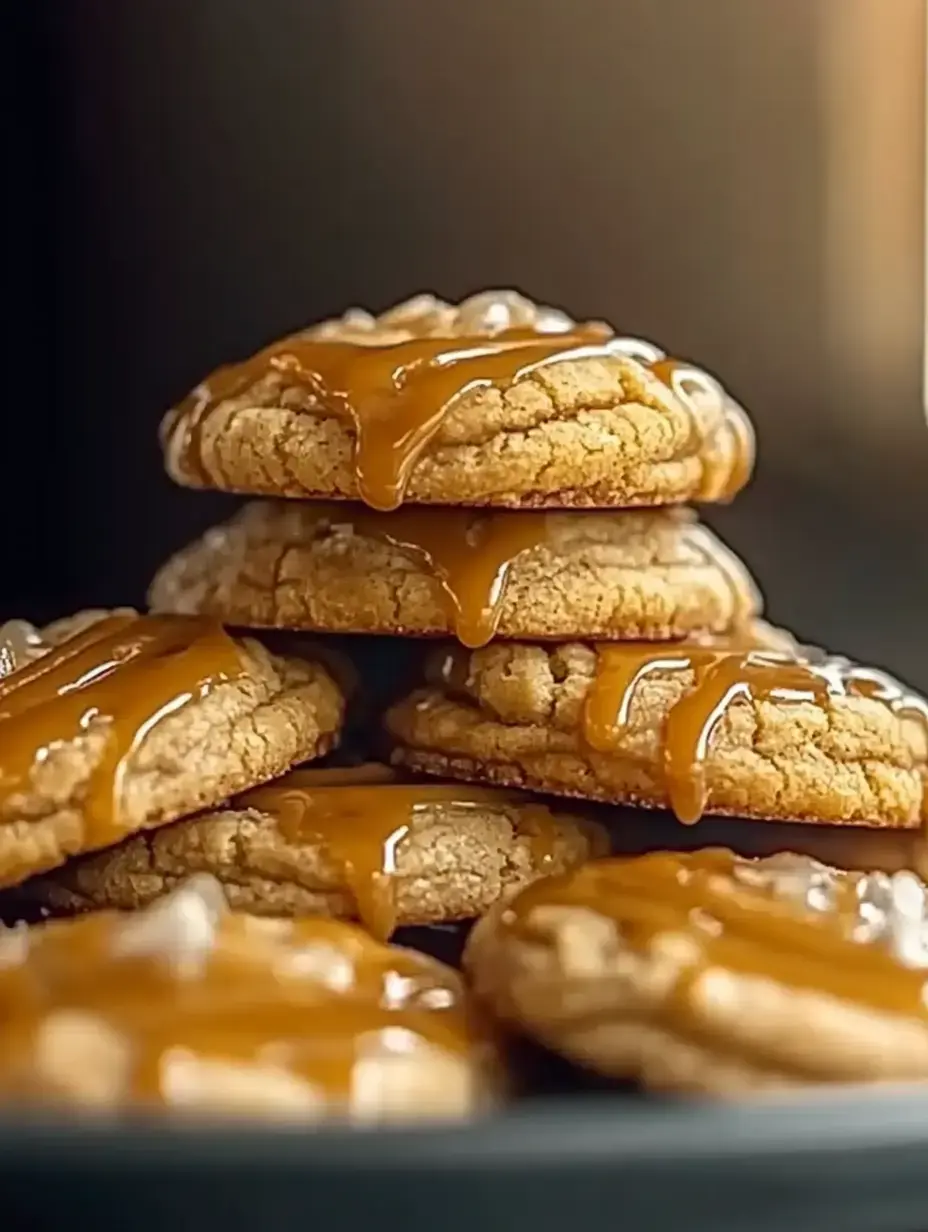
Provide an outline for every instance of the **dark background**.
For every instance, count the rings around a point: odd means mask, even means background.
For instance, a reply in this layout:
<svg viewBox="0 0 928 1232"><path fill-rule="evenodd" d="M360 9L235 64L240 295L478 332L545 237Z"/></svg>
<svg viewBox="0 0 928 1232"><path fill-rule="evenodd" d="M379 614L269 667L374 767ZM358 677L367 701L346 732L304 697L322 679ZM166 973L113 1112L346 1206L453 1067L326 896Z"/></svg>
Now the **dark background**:
<svg viewBox="0 0 928 1232"><path fill-rule="evenodd" d="M928 687L928 438L922 406L924 319L925 7L921 0L232 0L37 0L4 8L6 199L13 215L4 229L7 345L3 405L4 611L44 616L90 602L138 601L159 559L229 506L221 499L173 490L161 474L155 434L160 412L209 369L301 324L356 303L378 308L421 288L456 297L488 285L513 285L582 316L601 316L718 371L754 414L762 446L758 477L748 495L711 518L750 560L768 596L770 616L809 638L878 661Z"/></svg>

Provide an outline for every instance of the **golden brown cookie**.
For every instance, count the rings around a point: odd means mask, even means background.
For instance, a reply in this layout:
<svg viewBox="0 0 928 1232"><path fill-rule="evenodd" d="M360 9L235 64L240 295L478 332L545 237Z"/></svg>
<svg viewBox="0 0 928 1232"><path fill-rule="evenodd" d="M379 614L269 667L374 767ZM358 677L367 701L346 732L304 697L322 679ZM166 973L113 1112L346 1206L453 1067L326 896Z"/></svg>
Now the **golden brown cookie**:
<svg viewBox="0 0 928 1232"><path fill-rule="evenodd" d="M496 1071L492 1038L469 1006L457 973L413 951L383 946L352 925L319 918L299 921L266 920L228 912L218 882L203 876L192 879L153 906L130 916L107 912L6 933L0 939L0 1098L22 1104L61 1107L96 1116L125 1112L312 1122L331 1117L360 1121L465 1116L482 1108L493 1095Z"/></svg>
<svg viewBox="0 0 928 1232"><path fill-rule="evenodd" d="M0 886L10 886L63 863L68 856L110 846L132 833L217 804L239 791L278 775L297 762L320 755L334 744L342 719L342 695L327 673L314 662L274 657L256 642L233 640L215 620L178 617L151 617L125 611L85 613L32 633L24 655L20 628L0 649L0 742L3 772L0 787Z"/></svg>
<svg viewBox="0 0 928 1232"><path fill-rule="evenodd" d="M920 823L928 736L928 703L881 672L824 656L811 659L746 646L720 637L713 642L572 644L552 648L526 644L495 644L472 653L451 652L442 664L446 683L420 691L388 711L387 728L396 745L394 760L415 770L566 795L672 809L682 821L691 822L708 813L809 822L914 827Z"/></svg>
<svg viewBox="0 0 928 1232"><path fill-rule="evenodd" d="M471 919L539 875L563 871L608 850L604 832L592 822L553 813L543 804L512 792L455 785L403 784L386 766L368 765L354 768L298 770L273 783L239 796L227 808L136 836L104 852L71 862L50 876L34 879L21 888L20 903L68 912L107 907L129 910L144 906L192 873L209 872L221 882L232 907L259 915L282 916L322 915L361 919L372 932L386 939L396 927Z"/></svg>
<svg viewBox="0 0 928 1232"><path fill-rule="evenodd" d="M177 554L160 570L150 589L150 605L157 611L213 616L240 626L424 636L453 635L472 647L494 638L674 638L698 631L721 632L742 624L758 613L761 598L746 568L690 510L549 513L410 507L389 514L334 503L266 502L247 504L238 515Z"/></svg>
<svg viewBox="0 0 928 1232"><path fill-rule="evenodd" d="M477 992L499 1015L570 1058L609 1076L638 1078L649 1087L723 1095L808 1084L886 1082L928 1078L928 1013L924 995L928 950L925 885L912 873L844 873L795 854L748 862L721 848L692 854L662 852L629 860L603 860L529 888L476 924L464 960Z"/></svg>
<svg viewBox="0 0 928 1232"><path fill-rule="evenodd" d="M746 484L753 467L755 439L746 415L714 378L689 364L669 359L649 343L617 337L602 323L580 324L511 292L485 292L454 306L424 295L375 317L356 311L275 343L247 360L218 370L164 419L161 435L168 472L179 484L271 496L360 499L377 509L395 509L401 502L526 507L625 507L730 499Z"/></svg>

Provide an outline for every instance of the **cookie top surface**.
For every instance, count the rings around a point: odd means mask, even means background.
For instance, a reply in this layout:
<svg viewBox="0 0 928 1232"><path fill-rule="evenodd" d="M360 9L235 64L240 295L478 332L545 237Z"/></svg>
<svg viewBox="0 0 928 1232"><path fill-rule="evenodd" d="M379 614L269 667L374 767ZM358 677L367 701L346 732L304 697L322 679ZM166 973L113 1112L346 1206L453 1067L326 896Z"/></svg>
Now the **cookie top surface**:
<svg viewBox="0 0 928 1232"><path fill-rule="evenodd" d="M745 566L688 509L606 512L476 511L408 506L390 514L338 503L264 502L251 504L171 559L156 576L149 594L154 610L218 617L236 625L421 636L452 635L471 647L482 645L494 638L670 638L703 631L720 632L750 620L760 609L760 596Z"/></svg>
<svg viewBox="0 0 928 1232"><path fill-rule="evenodd" d="M716 1088L928 1076L928 1004L925 993L928 964L928 894L915 873L844 872L792 853L747 861L722 848L693 853L661 852L626 860L606 859L526 889L479 927L464 959L490 1002L603 1069L653 1077L657 1085ZM693 1072L692 1060L703 1062L705 1073Z"/></svg>
<svg viewBox="0 0 928 1232"><path fill-rule="evenodd" d="M725 848L688 852L658 852L630 859L604 859L526 888L510 902L500 919L500 929L532 935L532 923L548 908L571 908L596 914L616 922L623 944L640 951L655 948L665 936L684 934L695 943L694 959L685 964L690 978L693 964L704 970L714 967L743 970L859 1000L878 1008L916 1014L928 1021L924 969L928 967L928 894L917 874L846 871L829 867L801 854L784 853L758 860L743 859Z"/></svg>
<svg viewBox="0 0 928 1232"><path fill-rule="evenodd" d="M369 764L352 768L299 770L236 798L227 808L132 838L115 848L72 862L52 876L34 879L21 889L22 909L39 905L61 912L108 906L130 911L146 904L193 872L208 872L220 879L232 907L260 914L290 916L316 913L360 919L373 934L387 938L397 926L442 923L479 916L503 896L538 876L563 871L609 849L605 835L595 823L554 813L544 804L517 793L456 784L404 783L384 765Z"/></svg>
<svg viewBox="0 0 928 1232"><path fill-rule="evenodd" d="M219 883L208 877L194 878L147 909L129 916L106 912L6 933L0 940L0 1003L3 1017L0 1086L7 1100L72 1105L95 1112L150 1108L179 1113L312 1119L329 1114L365 1119L472 1111L480 1099L480 1069L488 1043L470 1012L456 973L414 951L383 946L356 927L327 919L263 920L227 911Z"/></svg>
<svg viewBox="0 0 928 1232"><path fill-rule="evenodd" d="M884 673L806 649L784 653L750 646L754 630L744 639L730 637L666 644L565 645L552 649L530 644L496 644L469 654L450 652L442 656L440 687L423 690L388 712L387 727L397 741L396 760L419 770L478 778L552 792L671 808L682 821L693 822L706 812L772 819L916 827L921 822L924 768L928 751L928 703Z"/></svg>
<svg viewBox="0 0 928 1232"><path fill-rule="evenodd" d="M603 323L577 324L558 311L539 306L513 292L491 290L454 305L423 295L374 317L356 310L273 344L247 360L218 370L165 418L161 431L167 469L176 481L191 486L300 498L357 498L382 511L402 503L526 506L627 506L730 499L745 485L753 468L754 438L748 418L715 379L689 364L671 360L649 343L618 337Z"/></svg>
<svg viewBox="0 0 928 1232"><path fill-rule="evenodd" d="M214 620L147 616L123 611L85 613L54 624L41 632L17 622L0 641L0 732L3 774L0 783L0 884L9 885L62 863L68 855L109 846L135 830L197 811L320 753L333 743L342 718L342 695L325 670L307 661L274 658L255 642L234 640Z"/></svg>

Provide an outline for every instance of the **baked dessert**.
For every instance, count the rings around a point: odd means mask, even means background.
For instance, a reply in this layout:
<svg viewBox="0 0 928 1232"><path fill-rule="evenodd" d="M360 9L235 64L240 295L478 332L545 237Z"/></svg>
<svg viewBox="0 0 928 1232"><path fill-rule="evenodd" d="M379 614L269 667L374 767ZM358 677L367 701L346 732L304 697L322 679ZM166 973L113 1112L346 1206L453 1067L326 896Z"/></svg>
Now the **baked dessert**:
<svg viewBox="0 0 928 1232"><path fill-rule="evenodd" d="M104 907L133 910L148 904L193 873L210 873L220 882L232 907L259 915L284 916L322 915L360 919L372 933L386 939L398 927L469 920L538 876L564 871L608 850L605 833L594 822L554 813L544 804L514 792L449 784L403 783L385 766L369 764L355 768L299 769L270 784L245 793L218 812L203 814L132 838L101 853L75 860L48 876L34 879L20 889L18 900L23 909L41 907L58 914Z"/></svg>
<svg viewBox="0 0 928 1232"><path fill-rule="evenodd" d="M921 822L923 782L928 747L928 703L884 673L799 647L792 653L753 649L754 630L745 635L665 644L634 643L545 645L495 644L470 653L453 648L443 656L439 681L398 703L386 715L396 763L417 771L591 799L672 809L680 820L693 823L705 813L777 820L915 828Z"/></svg>
<svg viewBox="0 0 928 1232"><path fill-rule="evenodd" d="M482 1108L493 1095L496 1077L492 1039L470 1007L456 973L421 954L379 944L355 926L320 918L297 921L259 919L227 911L220 886L210 877L193 878L151 907L129 916L106 912L5 933L0 939L0 1092L4 1101L104 1116L130 1111L185 1116L312 1121L332 1117L361 1121L465 1116Z"/></svg>
<svg viewBox="0 0 928 1232"><path fill-rule="evenodd" d="M233 639L212 619L141 616L126 611L85 613L37 631L19 621L0 629L0 737L3 771L0 783L0 886L10 886L61 864L70 856L113 845L132 833L219 804L233 794L277 776L296 763L316 757L335 744L342 719L343 695L328 674L312 661L274 657L255 641Z"/></svg>
<svg viewBox="0 0 928 1232"><path fill-rule="evenodd" d="M914 873L846 873L790 853L753 862L718 848L690 854L663 852L628 860L603 860L532 886L476 924L464 958L478 994L502 1017L563 1054L608 1076L638 1078L646 1087L727 1095L812 1084L903 1081L928 1078L928 1013L924 995L928 948L925 886Z"/></svg>
<svg viewBox="0 0 928 1232"><path fill-rule="evenodd" d="M493 637L539 639L678 638L694 632L722 632L751 620L760 610L760 596L745 566L688 509L606 512L473 511L460 508L408 507L392 513L376 513L359 506L289 501L252 503L169 560L151 584L150 603L156 611L213 616L235 625L346 633L397 634L418 637L452 634L471 647L488 643Z"/></svg>
<svg viewBox="0 0 928 1232"><path fill-rule="evenodd" d="M395 509L401 502L526 507L619 507L730 499L746 484L753 466L754 438L747 416L715 379L689 364L671 360L649 343L618 337L604 323L576 323L561 312L538 305L513 292L488 291L455 305L422 295L376 316L357 310L277 342L246 360L218 370L163 419L162 440L167 470L176 481L187 486L282 497L359 499L377 509Z"/></svg>

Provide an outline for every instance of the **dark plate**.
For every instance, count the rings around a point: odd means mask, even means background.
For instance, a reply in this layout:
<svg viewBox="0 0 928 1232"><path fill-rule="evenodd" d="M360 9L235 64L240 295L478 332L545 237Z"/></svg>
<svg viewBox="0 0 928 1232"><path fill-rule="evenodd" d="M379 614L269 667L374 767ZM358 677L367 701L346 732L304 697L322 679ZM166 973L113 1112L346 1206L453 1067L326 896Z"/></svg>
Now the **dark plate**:
<svg viewBox="0 0 928 1232"><path fill-rule="evenodd" d="M197 1229L260 1232L328 1227L442 1232L560 1228L697 1232L703 1229L806 1232L924 1232L928 1227L928 1098L918 1095L872 1097L847 1094L750 1108L663 1103L613 1094L526 1103L516 1111L465 1128L392 1131L246 1131L44 1125L34 1122L0 1122L0 1211L10 1229Z"/></svg>

